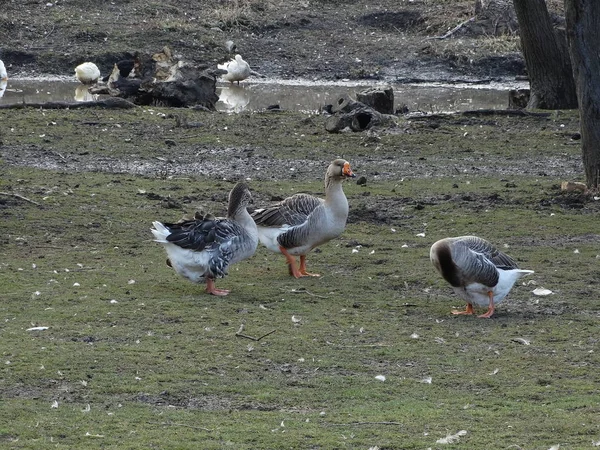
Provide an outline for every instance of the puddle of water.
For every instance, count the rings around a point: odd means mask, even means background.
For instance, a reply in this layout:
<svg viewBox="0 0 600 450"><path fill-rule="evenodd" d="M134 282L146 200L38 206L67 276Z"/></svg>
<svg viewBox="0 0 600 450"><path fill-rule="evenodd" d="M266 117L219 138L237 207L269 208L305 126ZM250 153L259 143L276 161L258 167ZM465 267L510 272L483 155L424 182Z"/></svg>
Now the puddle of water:
<svg viewBox="0 0 600 450"><path fill-rule="evenodd" d="M334 103L340 96L347 94L353 97L356 93L374 85L373 83L340 82L321 83L296 80L270 80L237 85L219 84L216 91L220 98L216 106L219 111L233 113L262 110L271 105L279 105L283 110L302 111L317 111L324 105ZM393 85L396 109L405 104L410 111L439 112L461 111L486 108L503 109L508 105L508 89L522 86L506 84L500 84L480 86L466 85L447 85L430 83L413 85ZM6 85L0 84L0 104L29 103L39 103L49 101L87 101L96 99L87 90L85 86L71 80L49 79L9 79Z"/></svg>

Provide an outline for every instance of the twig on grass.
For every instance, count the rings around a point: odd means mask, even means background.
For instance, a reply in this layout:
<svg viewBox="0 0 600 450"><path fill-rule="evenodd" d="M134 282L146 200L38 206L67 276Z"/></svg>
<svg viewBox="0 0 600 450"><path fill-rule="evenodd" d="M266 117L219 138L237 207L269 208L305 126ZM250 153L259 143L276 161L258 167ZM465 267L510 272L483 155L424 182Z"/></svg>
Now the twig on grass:
<svg viewBox="0 0 600 450"><path fill-rule="evenodd" d="M41 206L41 204L18 194L5 192L0 192L0 195L11 196L20 199L38 206Z"/></svg>
<svg viewBox="0 0 600 450"><path fill-rule="evenodd" d="M436 36L425 38L428 40L434 39L441 40L446 39L451 36L456 32L469 23L474 21L476 17L472 17L462 22L458 25L443 35L441 36Z"/></svg>
<svg viewBox="0 0 600 450"><path fill-rule="evenodd" d="M329 297L315 294L311 292L304 288L294 289L288 290L281 288L280 289L280 290L291 293L303 294L307 294L314 297L326 299Z"/></svg>
<svg viewBox="0 0 600 450"><path fill-rule="evenodd" d="M236 336L246 338L255 341L259 341L264 338L272 334L278 330L275 329L257 338L255 337L244 334L242 332L244 329L244 324L241 324L239 329L238 330L235 334Z"/></svg>
<svg viewBox="0 0 600 450"><path fill-rule="evenodd" d="M342 426L361 425L402 425L402 423L396 422L351 422L349 423L330 423L327 425L336 426Z"/></svg>
<svg viewBox="0 0 600 450"><path fill-rule="evenodd" d="M210 432L214 431L211 429L190 425L180 423L168 422L153 422L149 421L146 423L150 424L168 426L175 426L186 427L194 429L206 431Z"/></svg>

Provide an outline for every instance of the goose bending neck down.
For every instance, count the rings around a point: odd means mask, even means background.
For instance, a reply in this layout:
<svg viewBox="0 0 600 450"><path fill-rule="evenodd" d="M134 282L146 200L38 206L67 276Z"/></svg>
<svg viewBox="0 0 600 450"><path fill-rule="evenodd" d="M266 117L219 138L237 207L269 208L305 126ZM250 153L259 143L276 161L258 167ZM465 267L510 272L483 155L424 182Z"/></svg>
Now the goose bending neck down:
<svg viewBox="0 0 600 450"><path fill-rule="evenodd" d="M282 253L285 257L289 268L290 274L296 278L307 276L319 276L319 274L309 273L306 268L306 256L312 249L341 235L345 228L349 210L348 202L342 187L342 183L345 179L355 176L348 161L341 159L336 159L329 166L325 175L325 199L306 194L296 194L276 204L253 212L252 216L256 222L260 241L270 250ZM295 256L300 256L300 268L296 266Z"/></svg>
<svg viewBox="0 0 600 450"><path fill-rule="evenodd" d="M468 303L465 311L453 311L453 314L474 314L473 304L488 306L488 311L478 317L489 318L494 314L495 308L507 295L517 280L523 276L534 273L534 271L520 269L514 260L507 255L497 249L489 242L476 236L462 236L442 239L434 243L430 251L430 258L435 268L452 287L455 293Z"/></svg>
<svg viewBox="0 0 600 450"><path fill-rule="evenodd" d="M258 238L256 225L246 208L252 198L246 183L239 183L230 191L229 198L228 213L226 218L216 218L210 215L198 216L191 220L184 220L174 224L165 224L155 221L151 230L155 237L155 241L163 244L168 256L167 264L175 270L178 274L195 283L206 282L206 293L222 296L227 295L229 290L215 288L215 279L227 275L229 266L235 263L248 258L254 254L258 243Z"/></svg>

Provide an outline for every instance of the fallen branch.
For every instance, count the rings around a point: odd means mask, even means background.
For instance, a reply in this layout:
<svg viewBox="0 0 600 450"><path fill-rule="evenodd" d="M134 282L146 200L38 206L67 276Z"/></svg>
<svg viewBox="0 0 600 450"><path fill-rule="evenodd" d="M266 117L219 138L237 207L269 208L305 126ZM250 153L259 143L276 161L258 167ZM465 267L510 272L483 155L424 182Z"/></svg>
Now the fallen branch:
<svg viewBox="0 0 600 450"><path fill-rule="evenodd" d="M27 108L50 109L79 109L99 107L114 109L129 109L137 107L131 102L122 98L114 97L103 99L103 100L84 102L72 102L56 101L37 103L24 103L0 105L0 109L22 109Z"/></svg>
<svg viewBox="0 0 600 450"><path fill-rule="evenodd" d="M241 324L239 329L235 334L236 336L241 337L255 341L259 341L264 338L272 334L278 330L275 329L257 338L255 337L244 334L242 332L244 329L244 324Z"/></svg>
<svg viewBox="0 0 600 450"><path fill-rule="evenodd" d="M168 426L175 426L186 427L194 429L212 432L213 430L207 428L190 425L180 423L166 422L153 422L149 421L146 423L150 424Z"/></svg>
<svg viewBox="0 0 600 450"><path fill-rule="evenodd" d="M0 195L2 195L14 197L20 199L38 206L41 206L41 204L18 194L13 193L1 192L0 191Z"/></svg>
<svg viewBox="0 0 600 450"><path fill-rule="evenodd" d="M434 39L441 40L446 39L450 37L459 30L463 27L469 23L475 21L475 16L464 21L443 35L439 36L429 37L425 39L431 40Z"/></svg>

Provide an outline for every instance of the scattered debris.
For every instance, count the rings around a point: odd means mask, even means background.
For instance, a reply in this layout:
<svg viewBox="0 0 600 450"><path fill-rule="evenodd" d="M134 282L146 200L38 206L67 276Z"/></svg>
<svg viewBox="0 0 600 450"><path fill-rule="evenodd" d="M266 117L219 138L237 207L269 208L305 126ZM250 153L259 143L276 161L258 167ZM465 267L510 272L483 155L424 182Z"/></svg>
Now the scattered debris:
<svg viewBox="0 0 600 450"><path fill-rule="evenodd" d="M450 434L445 437L446 438L441 438L436 441L436 444L450 444L458 442L460 439L460 437L464 436L468 433L467 432L466 430L461 430L454 434Z"/></svg>
<svg viewBox="0 0 600 450"><path fill-rule="evenodd" d="M513 338L512 341L515 342L519 343L523 345L529 346L531 344L530 340L529 340L522 338Z"/></svg>
<svg viewBox="0 0 600 450"><path fill-rule="evenodd" d="M561 184L561 189L562 191L571 192L577 191L582 192L587 192L587 186L585 183L579 182L563 181Z"/></svg>
<svg viewBox="0 0 600 450"><path fill-rule="evenodd" d="M43 326L39 326L35 327L32 327L27 329L26 331L43 331L49 329L49 327Z"/></svg>
<svg viewBox="0 0 600 450"><path fill-rule="evenodd" d="M386 381L386 377L383 375L379 375L375 376L375 378L376 379L382 382Z"/></svg>
<svg viewBox="0 0 600 450"><path fill-rule="evenodd" d="M537 296L546 296L554 293L553 292L553 291L546 289L542 287L538 287L532 291L533 294Z"/></svg>

